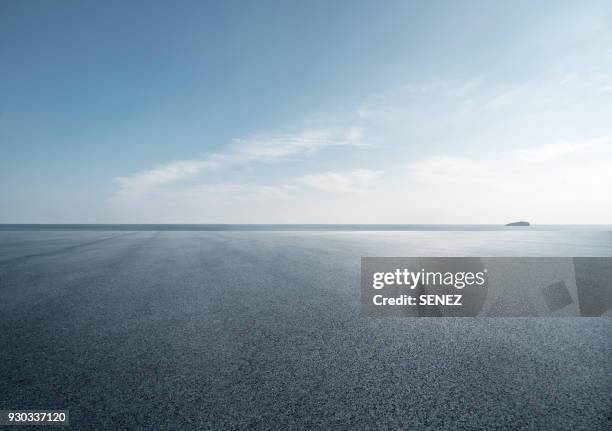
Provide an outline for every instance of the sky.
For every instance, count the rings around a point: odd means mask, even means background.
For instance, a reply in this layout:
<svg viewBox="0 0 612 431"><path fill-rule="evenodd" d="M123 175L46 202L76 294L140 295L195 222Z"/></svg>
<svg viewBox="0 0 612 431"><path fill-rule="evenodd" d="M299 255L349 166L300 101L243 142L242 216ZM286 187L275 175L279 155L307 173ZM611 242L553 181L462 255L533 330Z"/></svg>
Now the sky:
<svg viewBox="0 0 612 431"><path fill-rule="evenodd" d="M0 223L504 223L523 219L539 224L612 224L612 3L570 1L328 1L68 1L0 0Z"/></svg>

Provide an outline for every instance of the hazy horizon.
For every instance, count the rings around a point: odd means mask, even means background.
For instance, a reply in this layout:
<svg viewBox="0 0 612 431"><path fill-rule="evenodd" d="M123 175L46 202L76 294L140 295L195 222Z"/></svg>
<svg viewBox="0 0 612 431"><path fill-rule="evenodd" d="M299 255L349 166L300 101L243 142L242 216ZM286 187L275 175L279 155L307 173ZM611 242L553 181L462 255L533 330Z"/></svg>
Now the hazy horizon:
<svg viewBox="0 0 612 431"><path fill-rule="evenodd" d="M523 219L538 224L608 224L612 218L612 121L612 4L601 0L586 4L553 1L498 4L483 1L438 3L345 1L281 2L112 2L96 3L6 1L0 2L0 93L0 183L0 223L225 224L503 224Z"/></svg>

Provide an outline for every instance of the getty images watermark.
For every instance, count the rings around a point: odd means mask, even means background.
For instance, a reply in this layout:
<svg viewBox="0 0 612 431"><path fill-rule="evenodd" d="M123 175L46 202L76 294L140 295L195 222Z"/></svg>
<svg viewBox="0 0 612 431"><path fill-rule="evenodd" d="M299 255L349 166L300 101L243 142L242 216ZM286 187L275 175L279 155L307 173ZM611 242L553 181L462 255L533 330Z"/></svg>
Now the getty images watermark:
<svg viewBox="0 0 612 431"><path fill-rule="evenodd" d="M374 317L400 316L461 317L536 317L603 316L612 317L612 257L545 258L541 257L506 258L450 257L363 257L361 261L361 291L362 315Z"/></svg>

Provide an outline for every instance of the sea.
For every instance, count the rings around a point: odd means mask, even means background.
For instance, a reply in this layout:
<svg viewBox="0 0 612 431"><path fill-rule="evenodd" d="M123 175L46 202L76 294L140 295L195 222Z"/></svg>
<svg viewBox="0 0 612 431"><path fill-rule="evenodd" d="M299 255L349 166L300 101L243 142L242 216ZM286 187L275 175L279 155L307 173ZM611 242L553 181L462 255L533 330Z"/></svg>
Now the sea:
<svg viewBox="0 0 612 431"><path fill-rule="evenodd" d="M0 224L0 231L366 231L503 231L570 231L574 230L589 231L595 230L600 231L612 230L612 224L546 224L526 226L506 226L498 224Z"/></svg>

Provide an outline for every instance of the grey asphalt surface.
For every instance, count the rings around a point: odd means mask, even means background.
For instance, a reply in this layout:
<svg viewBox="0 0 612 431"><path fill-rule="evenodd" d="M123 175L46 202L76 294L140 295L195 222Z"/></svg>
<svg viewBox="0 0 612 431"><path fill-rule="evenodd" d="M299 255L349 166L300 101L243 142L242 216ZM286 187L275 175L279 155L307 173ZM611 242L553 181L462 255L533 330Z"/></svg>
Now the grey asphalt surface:
<svg viewBox="0 0 612 431"><path fill-rule="evenodd" d="M359 274L360 256L512 256L610 256L610 238L597 233L416 232L321 233L310 232L159 232L0 232L0 409L70 409L71 429L95 430L280 429L449 429L608 430L612 428L612 320L608 318L493 319L477 318L360 318Z"/></svg>

